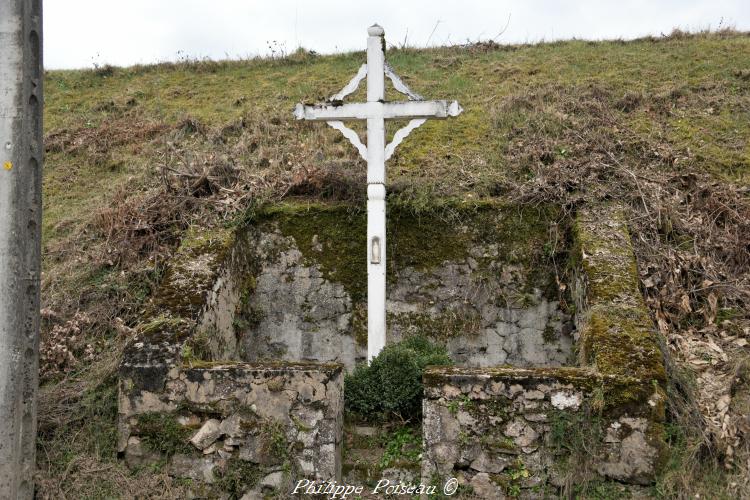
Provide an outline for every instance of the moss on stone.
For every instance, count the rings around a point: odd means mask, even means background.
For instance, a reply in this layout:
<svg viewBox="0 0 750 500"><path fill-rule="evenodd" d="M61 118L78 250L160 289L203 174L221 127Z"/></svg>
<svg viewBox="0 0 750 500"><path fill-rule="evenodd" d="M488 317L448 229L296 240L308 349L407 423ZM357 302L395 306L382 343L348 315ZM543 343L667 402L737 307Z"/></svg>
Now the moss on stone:
<svg viewBox="0 0 750 500"><path fill-rule="evenodd" d="M549 325L546 325L542 333L542 338L545 344L551 344L559 341L559 337L553 326Z"/></svg>
<svg viewBox="0 0 750 500"><path fill-rule="evenodd" d="M640 308L615 307L600 305L590 309L587 323L581 332L580 343L580 351L584 361L592 363L600 373L629 375L644 381L655 380L661 384L667 379L661 352L652 323L646 311Z"/></svg>
<svg viewBox="0 0 750 500"><path fill-rule="evenodd" d="M460 261L465 259L473 239L471 227L476 215L469 213L463 213L457 224L442 220L440 212L416 216L406 210L395 207L389 207L387 224L388 264L388 279L396 282L399 271L409 267L422 271L428 271L448 261Z"/></svg>
<svg viewBox="0 0 750 500"><path fill-rule="evenodd" d="M251 305L251 297L255 290L255 277L253 276L248 280L251 284L242 287L234 312L232 323L235 339L239 343L247 332L258 327L267 315L267 312L260 308Z"/></svg>
<svg viewBox="0 0 750 500"><path fill-rule="evenodd" d="M155 306L186 317L195 317L205 302L205 294L212 286L218 271L224 263L233 246L235 239L235 232L230 229L221 227L209 229L195 225L186 231L156 294Z"/></svg>
<svg viewBox="0 0 750 500"><path fill-rule="evenodd" d="M389 204L387 217L388 279L391 284L397 282L400 271L406 268L428 271L448 261L462 261L470 256L469 248L479 245L492 245L498 254L479 258L480 267L493 260L508 264L523 265L531 278L525 290L530 291L537 287L547 289L552 281L551 263L545 250L551 226L561 218L561 210L556 206L527 207L489 202L466 203L454 200L434 201L433 206L416 208L406 203ZM309 264L317 264L326 279L342 284L355 303L366 297L366 213L362 206L338 203L325 204L321 203L287 202L270 206L258 211L255 221L259 225L276 224L284 235L291 236ZM482 271L497 272L488 269L478 269L480 275Z"/></svg>
<svg viewBox="0 0 750 500"><path fill-rule="evenodd" d="M326 279L342 284L354 301L361 299L366 295L366 263L364 253L366 237L366 218L362 211L352 206L339 204L302 204L284 203L265 208L258 216L258 223L276 223L284 235L292 237L309 265L317 264Z"/></svg>
<svg viewBox="0 0 750 500"><path fill-rule="evenodd" d="M222 226L211 228L207 228L204 226L190 226L183 235L177 255L194 256L210 253L217 254L220 258L224 256L234 241L234 230Z"/></svg>
<svg viewBox="0 0 750 500"><path fill-rule="evenodd" d="M366 347L368 342L367 321L367 312L366 303L360 302L353 305L352 317L350 325L350 334L355 340L359 346Z"/></svg>
<svg viewBox="0 0 750 500"><path fill-rule="evenodd" d="M518 454L520 451L518 447L512 439L507 437L499 429L494 433L484 434L479 437L479 441L482 446L489 451L507 454Z"/></svg>
<svg viewBox="0 0 750 500"><path fill-rule="evenodd" d="M418 312L393 313L388 315L388 322L399 326L407 335L412 334L420 335L439 340L446 340L451 338L469 336L477 334L481 328L481 317L478 311L473 309L466 311L462 310L458 311L450 310L445 311L438 315L434 316L428 313Z"/></svg>
<svg viewBox="0 0 750 500"><path fill-rule="evenodd" d="M627 413L633 416L644 416L655 421L664 421L663 392L660 383L650 379L645 380L622 374L602 374L587 368L566 367L532 368L501 367L471 368L451 366L431 366L426 368L423 374L423 383L426 389L434 388L440 389L447 384L459 387L468 381L481 380L485 383L495 381L519 385L530 388L540 382L570 385L582 392L587 401L597 400L597 412L604 416L617 416ZM502 416L503 406L500 402L497 406L499 411L498 416Z"/></svg>
<svg viewBox="0 0 750 500"><path fill-rule="evenodd" d="M467 405L467 409L473 417L478 418L498 417L504 420L508 419L512 410L512 402L503 397L497 397L475 404Z"/></svg>
<svg viewBox="0 0 750 500"><path fill-rule="evenodd" d="M431 366L426 368L423 377L425 387L441 387L446 383L479 377L485 379L516 383L533 382L540 380L558 381L564 384L569 384L582 389L591 388L601 382L601 377L589 369L572 367L538 368L523 368L503 366L499 367L473 368L453 366ZM627 379L626 381L635 381L635 379Z"/></svg>
<svg viewBox="0 0 750 500"><path fill-rule="evenodd" d="M287 375L291 372L306 372L323 373L329 376L333 376L337 375L343 371L343 365L331 362L327 363L303 361L296 362L292 361L267 361L251 363L229 360L203 362L203 366L195 366L190 370L185 370L186 375L194 377L198 380L203 380L205 376L204 372L209 371L219 373L224 371L233 373L229 376L241 375L236 372L245 372L253 377L259 377L264 376L268 378L274 377L280 375Z"/></svg>
<svg viewBox="0 0 750 500"><path fill-rule="evenodd" d="M580 267L586 277L587 287L586 299L589 305L608 302L643 303L639 289L637 268L624 211L615 205L605 205L590 209L577 217L573 226L574 250L571 254L573 267Z"/></svg>
<svg viewBox="0 0 750 500"><path fill-rule="evenodd" d="M230 360L207 360L194 357L188 357L183 354L182 363L182 369L205 369L218 368L243 365L244 363L240 361Z"/></svg>
<svg viewBox="0 0 750 500"><path fill-rule="evenodd" d="M605 204L595 207L587 207L577 216L574 226L574 248L570 265L578 271L585 289L577 291L584 310L578 311L580 327L578 350L582 364L592 366L599 374L630 377L636 380L629 384L610 384L609 379L603 378L602 391L606 407L620 407L621 411L627 408L639 407L666 383L666 372L656 330L651 319L639 288L638 274L624 210L615 204ZM663 412L656 411L651 414L657 420L663 420ZM656 397L650 402L660 406L661 397Z"/></svg>

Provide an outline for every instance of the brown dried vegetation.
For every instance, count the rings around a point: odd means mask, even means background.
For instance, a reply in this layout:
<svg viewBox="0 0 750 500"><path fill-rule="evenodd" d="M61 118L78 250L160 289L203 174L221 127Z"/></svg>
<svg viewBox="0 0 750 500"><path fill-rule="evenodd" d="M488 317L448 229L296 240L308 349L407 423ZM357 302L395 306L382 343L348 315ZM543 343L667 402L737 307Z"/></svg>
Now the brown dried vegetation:
<svg viewBox="0 0 750 500"><path fill-rule="evenodd" d="M747 369L750 338L750 204L748 187L725 182L695 168L697 162L689 150L681 150L655 134L647 137L634 132L623 116L638 107L656 114L669 114L672 105L688 106L687 96L668 96L626 95L621 98L594 84L574 88L546 87L529 94L512 96L499 106L496 119L523 116L510 127L507 153L527 181L511 181L515 200L525 203L559 202L572 211L583 204L615 199L630 207L630 223L643 291L656 324L667 342L664 348L670 370L670 424L680 432L679 445L686 448L679 466L691 469L695 475L667 474L660 485L666 496L685 494L695 489L694 478L721 466L728 469L727 492L743 496L750 492L750 470ZM689 97L700 101L707 97L700 94Z"/></svg>
<svg viewBox="0 0 750 500"><path fill-rule="evenodd" d="M683 34L625 43L572 42L508 47L491 44L443 49L393 51L389 59L425 95L458 98L468 111L450 124L426 124L402 145L389 166L389 185L394 200L428 208L438 198L496 198L530 204L558 203L572 214L582 205L616 198L630 208L630 226L644 295L664 339L670 374L669 436L674 458L653 492L661 497L750 497L749 400L750 386L750 202L746 179L749 170L747 121L750 100L747 60L736 57L746 45L747 35L723 32L693 37ZM42 357L43 386L40 402L39 475L40 498L123 497L181 498L186 491L160 470L128 471L116 460L115 439L116 396L115 373L124 342L132 336L168 261L187 227L243 224L259 204L291 196L364 202L364 164L345 140L321 124L293 123L288 107L296 100L311 101L335 90L361 62L361 54L322 58L300 53L285 61L181 64L49 75L46 123L52 127L46 139ZM208 74L218 83L212 93L193 84ZM692 71L698 52L713 60ZM252 87L242 80L251 73Z"/></svg>

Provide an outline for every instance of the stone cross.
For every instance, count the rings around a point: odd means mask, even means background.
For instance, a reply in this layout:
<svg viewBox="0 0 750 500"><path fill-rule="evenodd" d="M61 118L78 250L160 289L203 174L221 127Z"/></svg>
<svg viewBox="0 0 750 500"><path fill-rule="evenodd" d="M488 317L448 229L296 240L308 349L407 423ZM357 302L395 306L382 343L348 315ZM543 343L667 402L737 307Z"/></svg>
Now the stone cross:
<svg viewBox="0 0 750 500"><path fill-rule="evenodd" d="M385 61L384 29L376 24L368 28L367 63L362 65L352 80L338 93L334 95L325 103L317 105L296 104L295 115L297 119L324 121L339 131L352 143L367 162L367 188L368 292L368 362L382 350L386 341L386 262L385 161L390 158L397 146L414 130L430 118L442 119L460 114L463 110L456 101L449 102L444 100L426 101L408 87ZM391 142L385 145L385 122L389 119L410 119L409 123L395 133ZM367 77L367 102L343 103L344 98L355 91L364 77ZM356 132L344 125L343 120L367 120L367 144L363 145ZM409 101L385 102L385 75L391 80L395 89L408 97Z"/></svg>

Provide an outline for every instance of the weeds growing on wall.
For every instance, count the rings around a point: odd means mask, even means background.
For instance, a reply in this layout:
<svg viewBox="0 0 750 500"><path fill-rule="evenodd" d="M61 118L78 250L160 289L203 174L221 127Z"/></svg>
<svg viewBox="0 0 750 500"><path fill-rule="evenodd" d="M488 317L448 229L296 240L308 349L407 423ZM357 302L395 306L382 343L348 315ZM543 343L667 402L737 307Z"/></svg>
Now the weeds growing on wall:
<svg viewBox="0 0 750 500"><path fill-rule="evenodd" d="M694 35L681 33L626 42L559 42L529 46L475 45L449 48L388 50L388 60L416 90L429 97L458 99L466 110L458 120L428 122L405 141L388 164L391 199L428 212L432 203L448 197L467 202L490 197L527 204L558 203L572 213L581 204L616 198L631 207L631 228L643 289L670 358L669 440L674 453L654 492L665 497L741 498L750 496L750 475L748 377L750 239L748 194L750 118L750 36L727 31ZM45 74L45 146L42 302L43 386L40 397L39 481L41 498L184 497L184 491L161 471L129 471L118 461L111 441L93 436L114 436L115 373L123 344L132 337L169 258L187 227L242 224L261 203L290 196L364 203L365 165L346 141L322 124L294 123L290 110L294 101L314 102L336 91L362 63L362 53L323 57L301 51L286 58L263 61L197 61L127 68L100 67L93 71L56 71Z"/></svg>
<svg viewBox="0 0 750 500"><path fill-rule="evenodd" d="M668 134L673 116L683 116L688 106L712 101L730 107L750 103L747 93L732 94L737 82L729 81L724 89L713 86L675 90L667 94L640 93L635 97L627 93L622 97L594 82L564 89L553 84L505 101L498 110L498 120L510 120L511 139L506 151L532 181L518 182L514 199L522 203L557 202L574 211L580 205L616 199L630 208L629 220L644 296L665 342L663 349L670 369L668 414L671 424L683 429L684 440L671 448L682 468L690 468L697 476L706 477L724 467L730 491L750 492L750 484L744 478L750 464L747 445L749 427L745 421L746 397L734 397L749 390L735 367L746 364L750 327L750 202L746 186L720 181L706 171L708 158L660 138ZM685 476L667 471L660 481L659 491L677 492L700 488L683 481ZM639 123L631 121L633 113L666 117L648 136L638 131ZM741 158L737 168L746 169Z"/></svg>
<svg viewBox="0 0 750 500"><path fill-rule="evenodd" d="M359 365L352 374L345 377L345 409L356 418L366 421L381 421L389 418L396 417L406 421L419 419L421 415L423 391L422 374L425 367L431 365L448 365L452 364L446 350L423 337L414 336L397 343L387 346L371 361L370 365Z"/></svg>

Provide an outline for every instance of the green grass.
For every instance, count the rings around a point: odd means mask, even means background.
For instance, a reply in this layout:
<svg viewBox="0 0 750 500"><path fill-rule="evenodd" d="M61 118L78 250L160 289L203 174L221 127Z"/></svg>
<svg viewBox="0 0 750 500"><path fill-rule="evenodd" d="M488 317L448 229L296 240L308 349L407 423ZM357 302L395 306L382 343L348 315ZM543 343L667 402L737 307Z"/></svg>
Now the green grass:
<svg viewBox="0 0 750 500"><path fill-rule="evenodd" d="M422 451L421 428L403 427L397 427L393 432L385 436L385 449L380 461L379 466L383 469L387 468L401 462L406 462L419 467Z"/></svg>
<svg viewBox="0 0 750 500"><path fill-rule="evenodd" d="M458 119L428 122L405 140L388 166L389 191L430 199L451 196L474 198L502 194L507 179L533 177L543 146L555 151L570 151L564 161L582 161L590 155L590 147L575 135L591 126L589 118L601 112L575 108L574 103L588 93L597 95L609 119L622 129L611 138L644 147L622 159L628 163L644 161L644 153L674 156L678 162L668 168L706 170L721 179L747 184L750 165L750 81L739 71L750 67L750 37L740 34L684 37L623 43L575 41L492 49L456 48L390 50L386 56L411 87L429 98L456 98L466 110ZM89 242L77 236L91 224L92 216L124 195L130 197L158 184L158 170L169 158L168 141L196 154L225 156L249 173L289 170L301 165L324 169L337 162L350 172L364 174L364 165L347 142L323 124L300 124L290 114L295 102L315 102L339 90L363 61L363 52L321 57L301 52L283 60L178 63L103 70L54 71L46 72L45 129L48 138L44 185L44 243L47 254L55 254L73 238L85 248ZM256 146L239 149L230 136L230 145L174 131L188 116L215 136L226 125L244 119L244 140ZM634 110L620 111L621 100L629 95L637 96ZM543 133L549 145L528 140ZM164 127L143 137L145 126Z"/></svg>
<svg viewBox="0 0 750 500"><path fill-rule="evenodd" d="M572 41L488 50L455 48L391 50L386 57L413 88L429 98L456 98L466 109L459 119L428 122L403 143L387 169L390 185L416 185L440 195L483 196L518 167L507 153L513 129L536 118L554 118L563 112L561 98L592 86L606 91L615 117L641 140L667 145L676 150L683 165L705 169L722 178L747 183L750 170L750 82L736 71L750 67L750 37L743 34L727 36L711 35L653 41L645 40L625 43ZM278 149L266 151L261 142L255 156L266 156L278 165L289 161L319 164L342 159L361 166L350 146L321 124L303 126L292 119L293 103L317 101L339 90L362 63L363 52L323 57L300 53L285 60L180 63L102 70L54 71L46 72L45 123L46 134L66 134L79 138L84 132L95 133L105 126L126 129L145 123L174 127L189 116L210 129L245 118L248 127L258 127L263 134L281 143ZM86 215L107 202L121 185L134 192L162 161L165 137L129 141L127 129L116 145L94 154L85 143L75 154L48 152L45 165L45 242L51 244L86 219ZM547 93L543 109L515 111L506 106L515 98L527 98ZM627 93L642 96L639 106L629 113L617 111L617 104ZM254 157L241 166L252 169ZM310 144L323 134L323 144ZM319 150L323 159L314 158Z"/></svg>
<svg viewBox="0 0 750 500"><path fill-rule="evenodd" d="M291 112L296 102L316 102L340 90L364 61L364 52L322 57L300 51L285 59L218 62L206 61L73 71L48 71L45 75L45 135L42 301L54 315L44 322L42 339L57 321L66 321L79 309L93 317L92 325L82 335L96 339L97 359L112 359L109 374L115 369L118 348L127 337L116 325L135 328L167 261L189 224L231 225L256 209L250 200L274 199L290 182L300 196L363 202L365 165L345 139L324 125L295 122ZM575 177L592 163L609 164L613 162L662 174L706 173L722 183L747 186L750 179L750 36L743 33L717 33L620 42L569 41L532 45L389 50L387 59L406 82L426 98L458 99L466 111L457 119L428 122L405 140L387 166L390 201L428 212L445 200L514 199L518 182L545 185L546 174L560 166L570 173L560 183L570 195L597 188ZM47 379L48 408L66 407L66 418L49 420L39 437L39 464L42 495L105 498L150 493L177 494L158 471L129 473L116 458L116 387L113 377L102 382L83 366L75 366L67 377L85 389L70 394L65 383ZM254 191L232 210L221 212L205 197L189 195L181 206L163 207L162 166L189 173L205 166L232 164ZM89 488L92 477L98 478L98 489ZM604 192L596 196L620 196L619 192ZM362 88L351 98L362 99Z"/></svg>

